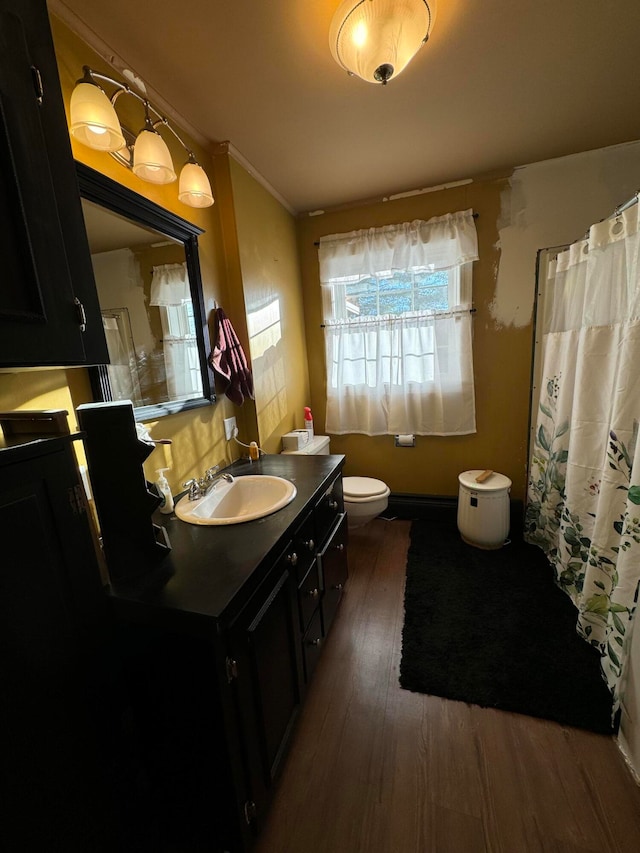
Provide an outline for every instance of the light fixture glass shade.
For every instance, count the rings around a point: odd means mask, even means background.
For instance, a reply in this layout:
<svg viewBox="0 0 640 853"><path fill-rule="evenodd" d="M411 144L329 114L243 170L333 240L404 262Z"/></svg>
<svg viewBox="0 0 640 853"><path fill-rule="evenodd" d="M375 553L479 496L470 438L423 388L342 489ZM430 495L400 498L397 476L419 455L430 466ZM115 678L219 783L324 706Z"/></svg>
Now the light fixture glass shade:
<svg viewBox="0 0 640 853"><path fill-rule="evenodd" d="M332 20L329 36L331 52L334 58L344 69L368 82L384 84L401 73L427 39L433 26L436 10L436 0L344 0L338 8Z"/></svg>
<svg viewBox="0 0 640 853"><path fill-rule="evenodd" d="M70 133L76 140L94 149L109 152L117 151L125 145L125 141L115 109L104 91L94 84L87 82L80 82L75 87L70 98Z"/></svg>
<svg viewBox="0 0 640 853"><path fill-rule="evenodd" d="M209 180L203 168L197 163L189 162L185 164L180 173L178 198L181 202L195 208L204 208L212 205L214 201Z"/></svg>
<svg viewBox="0 0 640 853"><path fill-rule="evenodd" d="M167 184L177 180L168 146L156 131L144 129L138 135L135 142L132 169L135 175L145 181L156 184Z"/></svg>

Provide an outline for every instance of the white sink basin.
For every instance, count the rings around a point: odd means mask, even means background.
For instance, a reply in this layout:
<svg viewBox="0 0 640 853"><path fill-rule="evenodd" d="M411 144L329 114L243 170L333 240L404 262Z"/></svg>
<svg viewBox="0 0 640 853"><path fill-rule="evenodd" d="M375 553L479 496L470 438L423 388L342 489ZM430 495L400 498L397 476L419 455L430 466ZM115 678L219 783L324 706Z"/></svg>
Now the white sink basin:
<svg viewBox="0 0 640 853"><path fill-rule="evenodd" d="M281 477L266 475L247 475L235 477L231 483L221 479L209 494L195 501L190 501L187 495L176 504L175 513L183 521L198 525L229 525L255 520L271 514L287 505L295 498L297 491L293 483Z"/></svg>

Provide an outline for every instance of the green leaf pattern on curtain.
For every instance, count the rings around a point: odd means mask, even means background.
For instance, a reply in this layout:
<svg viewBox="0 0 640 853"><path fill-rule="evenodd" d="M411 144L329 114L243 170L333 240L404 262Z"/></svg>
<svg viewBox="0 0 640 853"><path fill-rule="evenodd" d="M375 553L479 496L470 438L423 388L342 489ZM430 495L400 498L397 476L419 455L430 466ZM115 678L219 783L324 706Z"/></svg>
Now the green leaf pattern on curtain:
<svg viewBox="0 0 640 853"><path fill-rule="evenodd" d="M557 583L570 595L578 609L577 629L586 640L599 648L602 655L602 670L613 696L615 713L620 701L619 691L623 665L628 649L630 623L637 603L638 587L636 578L640 561L640 485L631 483L639 423L635 420L625 432L631 437L627 444L612 429L609 433L603 476L584 470L585 479L578 491L575 486L575 471L569 500L567 496L567 470L570 452L571 431L569 421L558 416L558 398L562 383L562 373L545 379L545 395L540 404L530 474L525 522L525 539L543 549L556 570ZM621 583L620 574L628 566L635 567Z"/></svg>

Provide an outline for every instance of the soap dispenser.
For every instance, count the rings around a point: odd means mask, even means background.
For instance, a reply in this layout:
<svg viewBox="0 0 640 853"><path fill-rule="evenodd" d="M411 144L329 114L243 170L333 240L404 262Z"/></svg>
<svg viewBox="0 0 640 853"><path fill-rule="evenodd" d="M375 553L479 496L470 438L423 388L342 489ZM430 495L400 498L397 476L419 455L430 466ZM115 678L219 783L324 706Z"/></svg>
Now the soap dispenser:
<svg viewBox="0 0 640 853"><path fill-rule="evenodd" d="M167 480L164 474L165 471L170 470L167 468L161 468L156 471L159 475L156 485L162 501L159 508L159 511L164 514L170 514L174 508L174 500Z"/></svg>

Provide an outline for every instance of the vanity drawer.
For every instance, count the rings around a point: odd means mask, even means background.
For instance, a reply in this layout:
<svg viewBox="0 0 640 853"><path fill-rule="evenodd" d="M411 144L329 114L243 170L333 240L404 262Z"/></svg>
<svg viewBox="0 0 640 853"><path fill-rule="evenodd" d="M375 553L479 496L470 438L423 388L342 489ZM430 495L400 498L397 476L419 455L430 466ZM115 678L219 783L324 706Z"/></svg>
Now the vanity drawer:
<svg viewBox="0 0 640 853"><path fill-rule="evenodd" d="M303 656L305 680L308 684L320 656L323 641L322 636L322 622L321 620L320 607L315 612L308 629L303 638Z"/></svg>
<svg viewBox="0 0 640 853"><path fill-rule="evenodd" d="M291 564L294 568L298 586L306 576L314 560L317 546L314 523L313 513L310 512L297 530L293 537L291 547L292 551Z"/></svg>
<svg viewBox="0 0 640 853"><path fill-rule="evenodd" d="M309 623L311 618L319 603L320 597L320 584L317 560L314 560L310 569L303 581L300 585L298 591L298 597L301 631L303 634Z"/></svg>
<svg viewBox="0 0 640 853"><path fill-rule="evenodd" d="M348 530L346 513L344 513L325 546L318 556L322 593L323 632L326 637L333 620L338 605L341 599L344 587L348 577L347 548L347 542Z"/></svg>
<svg viewBox="0 0 640 853"><path fill-rule="evenodd" d="M342 477L338 476L324 494L316 506L314 513L315 523L315 534L317 547L321 548L327 537L335 525L340 516L344 511L344 507Z"/></svg>

